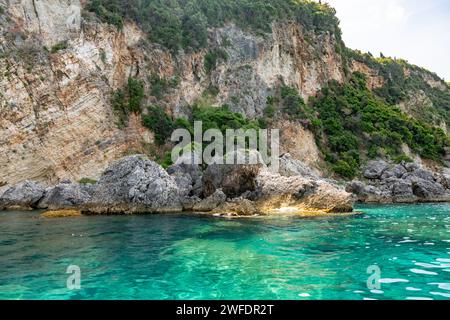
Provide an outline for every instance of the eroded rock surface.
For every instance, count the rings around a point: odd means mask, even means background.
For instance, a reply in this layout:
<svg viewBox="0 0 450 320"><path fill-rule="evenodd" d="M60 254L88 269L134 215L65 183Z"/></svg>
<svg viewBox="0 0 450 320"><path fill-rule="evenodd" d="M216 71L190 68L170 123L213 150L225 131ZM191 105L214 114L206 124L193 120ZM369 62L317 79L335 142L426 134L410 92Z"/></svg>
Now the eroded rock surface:
<svg viewBox="0 0 450 320"><path fill-rule="evenodd" d="M95 186L92 195L92 200L86 208L91 212L96 213L121 213L156 212L181 211L182 207L181 202L182 194L175 181L161 166L141 155L136 155L121 159L109 166Z"/></svg>
<svg viewBox="0 0 450 320"><path fill-rule="evenodd" d="M38 208L45 209L55 210L56 209L69 209L75 207L81 207L87 205L91 202L94 189L93 185L84 185L68 181L46 189L44 197L42 199L38 204Z"/></svg>
<svg viewBox="0 0 450 320"><path fill-rule="evenodd" d="M198 166L177 164L168 169L171 175L160 166L142 155L136 155L123 158L115 162L106 169L98 182L92 185L83 185L66 181L47 189L34 182L25 182L10 188L0 198L2 207L16 207L39 208L53 210L78 210L84 213L99 214L150 213L187 211L198 212L224 213L241 216L279 214L301 212L309 212L313 211L331 213L352 211L353 200L351 195L332 183L319 178L311 178L312 174L284 176L270 172L264 164L232 165L210 165L203 174ZM200 182L202 193L198 196L193 193L193 187ZM423 192L432 192L428 185L416 185ZM260 155L256 154L258 160Z"/></svg>
<svg viewBox="0 0 450 320"><path fill-rule="evenodd" d="M416 163L403 163L396 165L389 164L384 161L370 162L363 172L366 180L362 181L355 180L347 185L347 191L353 193L357 197L358 201L368 203L404 203L427 202L445 202L450 201L450 190L448 182L448 177L444 174L433 172Z"/></svg>
<svg viewBox="0 0 450 320"><path fill-rule="evenodd" d="M43 196L45 191L45 187L37 182L29 181L26 181L10 187L4 191L4 193L0 195L0 210L27 210L36 208L38 203Z"/></svg>
<svg viewBox="0 0 450 320"><path fill-rule="evenodd" d="M316 180L299 176L285 177L264 172L258 176L257 182L256 201L263 212L268 213L276 213L284 210L313 211L321 211L333 213L340 212L351 212L353 209L353 201L351 195L345 191L330 183L320 179Z"/></svg>

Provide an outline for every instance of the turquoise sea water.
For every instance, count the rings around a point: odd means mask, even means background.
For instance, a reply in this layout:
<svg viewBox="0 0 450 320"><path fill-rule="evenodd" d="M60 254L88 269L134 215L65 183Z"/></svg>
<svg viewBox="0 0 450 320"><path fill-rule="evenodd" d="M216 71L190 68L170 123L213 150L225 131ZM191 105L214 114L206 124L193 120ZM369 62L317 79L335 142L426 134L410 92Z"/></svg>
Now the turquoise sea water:
<svg viewBox="0 0 450 320"><path fill-rule="evenodd" d="M0 299L421 299L450 299L450 204L431 205L383 206L366 206L359 208L366 215L349 217L307 218L284 217L230 220L182 215L113 216L49 219L39 218L39 212L0 212ZM72 264L81 268L81 290L70 290L66 288L67 268ZM381 271L380 289L369 289L367 267L377 265Z"/></svg>

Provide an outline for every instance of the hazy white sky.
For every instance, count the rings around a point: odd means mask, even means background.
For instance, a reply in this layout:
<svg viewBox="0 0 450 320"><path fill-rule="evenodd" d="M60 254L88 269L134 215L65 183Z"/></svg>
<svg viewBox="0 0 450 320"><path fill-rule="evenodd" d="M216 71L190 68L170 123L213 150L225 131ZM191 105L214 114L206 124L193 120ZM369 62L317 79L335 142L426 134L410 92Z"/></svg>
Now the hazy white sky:
<svg viewBox="0 0 450 320"><path fill-rule="evenodd" d="M450 82L450 0L321 0L327 2L337 10L337 15L341 22L341 28L343 32L343 38L348 47L361 50L365 52L369 51L374 55L378 56L381 51L386 56L403 58L414 64L424 67L434 72Z"/></svg>

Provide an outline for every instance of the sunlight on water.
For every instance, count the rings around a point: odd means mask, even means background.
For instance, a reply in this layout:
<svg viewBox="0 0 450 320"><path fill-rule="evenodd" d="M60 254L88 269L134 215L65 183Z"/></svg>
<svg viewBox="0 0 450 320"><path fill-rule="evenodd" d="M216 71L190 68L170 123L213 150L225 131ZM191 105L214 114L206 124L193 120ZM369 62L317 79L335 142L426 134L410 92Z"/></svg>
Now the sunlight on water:
<svg viewBox="0 0 450 320"><path fill-rule="evenodd" d="M450 299L450 204L432 205L386 206L366 206L359 208L366 214L361 216L306 218L289 217L230 220L180 215L161 215L41 219L38 212L0 212L0 299L298 299L356 299L360 300L383 299L428 300ZM66 289L66 270L69 265L78 265L81 270L81 290ZM368 288L368 267L375 265L380 267L379 288Z"/></svg>

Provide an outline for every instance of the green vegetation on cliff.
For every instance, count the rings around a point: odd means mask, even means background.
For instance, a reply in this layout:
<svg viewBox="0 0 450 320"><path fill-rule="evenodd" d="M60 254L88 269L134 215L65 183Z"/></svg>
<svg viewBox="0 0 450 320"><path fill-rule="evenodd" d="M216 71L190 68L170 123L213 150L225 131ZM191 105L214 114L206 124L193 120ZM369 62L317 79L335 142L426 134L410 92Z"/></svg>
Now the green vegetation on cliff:
<svg viewBox="0 0 450 320"><path fill-rule="evenodd" d="M163 145L171 135L174 129L174 125L172 120L165 112L161 107L155 106L151 106L147 108L147 114L142 114L142 121L143 125L152 131L155 135L155 140L159 145Z"/></svg>
<svg viewBox="0 0 450 320"><path fill-rule="evenodd" d="M181 118L173 119L166 114L162 107L156 106L151 106L147 108L147 112L142 115L142 124L154 133L157 145L162 146L168 143L171 135L174 130L178 128L183 128L188 130L192 135L194 132L194 121L202 121L202 133L209 129L219 129L225 137L226 129L253 129L258 130L261 126L258 120L251 120L244 118L241 114L230 111L227 106L218 107L206 106L200 106L194 105L189 119ZM171 160L170 153L168 151L162 159L156 159L163 167L167 167L171 165Z"/></svg>
<svg viewBox="0 0 450 320"><path fill-rule="evenodd" d="M374 90L375 94L384 99L387 104L397 104L407 99L409 94L416 92L422 92L432 101L432 107L428 109L425 105L418 110L414 110L414 116L431 124L439 125L442 120L450 127L450 91L439 88L435 86L431 86L424 77L432 81L445 87L445 82L435 74L427 70L411 64L404 60L385 57L376 58L368 53L364 54L358 51L347 49L347 53L348 57L356 61L361 62L377 72L378 75L383 77L386 81L383 87Z"/></svg>
<svg viewBox="0 0 450 320"><path fill-rule="evenodd" d="M407 145L414 151L425 158L441 161L445 153L444 148L448 145L449 140L445 133L439 128L431 126L422 121L409 117L398 108L387 104L367 89L365 75L355 72L348 83L340 84L334 81L321 91L317 98L311 98L310 103L313 108L318 111L318 120L315 131L318 143L321 148L326 160L331 164L334 171L342 176L350 178L356 176L362 157L374 158L379 157L403 158L402 147L403 143Z"/></svg>
<svg viewBox="0 0 450 320"><path fill-rule="evenodd" d="M124 88L118 90L113 93L112 100L112 107L116 115L118 120L117 125L120 127L125 127L128 122L128 118L131 113L140 113L142 101L144 97L144 85L143 81L130 77L127 82Z"/></svg>
<svg viewBox="0 0 450 320"><path fill-rule="evenodd" d="M163 78L156 74L151 74L148 78L151 88L150 94L158 99L162 99L165 94L171 89L178 87L180 80L179 78L175 76L170 79L167 79Z"/></svg>
<svg viewBox="0 0 450 320"><path fill-rule="evenodd" d="M253 129L258 130L260 126L259 122L256 120L250 120L243 117L240 113L236 113L229 110L227 106L223 106L218 108L209 106L205 107L194 106L192 110L192 115L190 119L191 126L194 121L201 121L203 125L203 131L210 129L219 129L224 135L227 129Z"/></svg>
<svg viewBox="0 0 450 320"><path fill-rule="evenodd" d="M204 67L207 73L209 73L213 70L214 70L217 65L218 61L223 60L227 61L228 57L226 51L225 51L221 49L215 49L217 50L209 51L205 56Z"/></svg>
<svg viewBox="0 0 450 320"><path fill-rule="evenodd" d="M141 114L143 125L154 132L157 145L167 147L171 131L182 126L193 132L193 121L203 121L203 131L215 127L224 132L229 128L255 129L265 127L274 119L295 121L314 132L318 146L333 170L342 177L351 178L357 174L363 161L373 158L389 158L395 161L411 161L404 153L404 144L420 156L441 162L450 139L438 126L443 124L450 125L450 92L445 82L433 73L402 60L383 57L378 58L346 48L340 38L340 31L334 9L327 5L305 0L239 0L173 0L169 1L157 0L92 0L88 6L88 10L95 12L102 20L121 28L126 18L137 22L147 35L149 41L163 46L175 53L182 49L188 51L204 49L204 69L208 74L222 61L226 61L228 57L223 39L222 48L208 47L208 28L222 26L231 21L244 30L258 34L269 33L273 21L295 21L310 31L318 33L328 32L336 35L335 50L342 58L342 68L346 77L343 84L333 81L306 103L296 88L282 85L268 99L263 119L246 119L240 114L232 112L225 106L212 108L220 89L211 83L197 100L187 119L174 119L166 113L169 109L164 100L179 84L179 78L165 79L155 74L147 75L148 94L156 99L152 106L142 109L142 103L145 96L144 82L130 78L124 88L114 93L112 104L122 126L126 125L130 113ZM357 72L350 74L352 60L361 62L384 80L384 85L372 91L368 89L365 76Z"/></svg>
<svg viewBox="0 0 450 320"><path fill-rule="evenodd" d="M338 20L335 15L335 10L328 5L306 0L200 0L130 0L126 1L118 0L91 0L86 9L97 14L101 20L122 29L125 18L136 21L147 34L150 41L158 43L175 52L182 48L192 50L196 50L206 47L208 34L206 28L223 26L226 22L231 22L246 30L250 30L260 34L270 32L272 22L278 19L285 21L292 20L304 25L307 29L319 32L328 31L340 35Z"/></svg>

